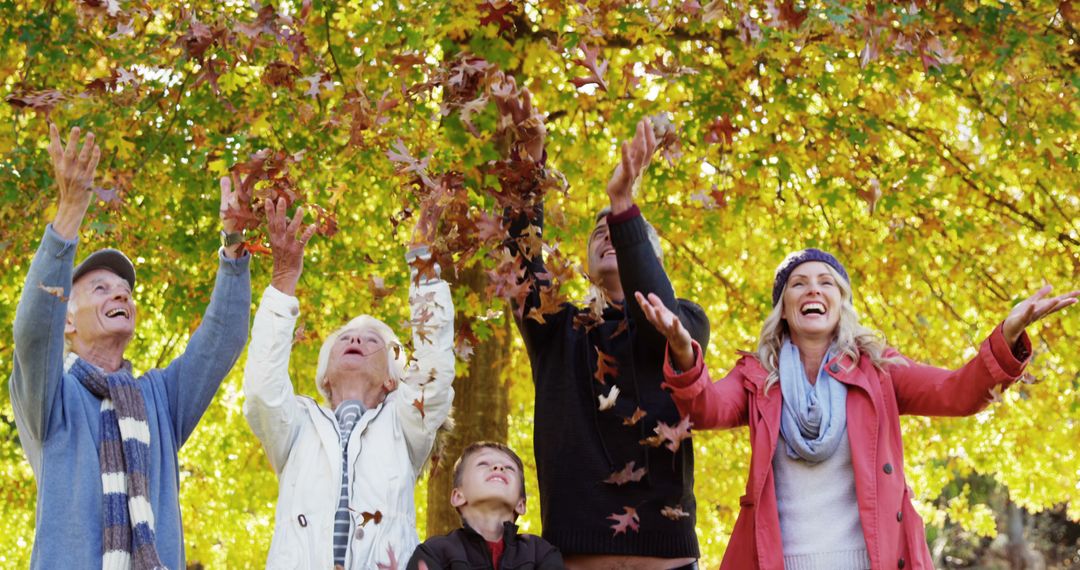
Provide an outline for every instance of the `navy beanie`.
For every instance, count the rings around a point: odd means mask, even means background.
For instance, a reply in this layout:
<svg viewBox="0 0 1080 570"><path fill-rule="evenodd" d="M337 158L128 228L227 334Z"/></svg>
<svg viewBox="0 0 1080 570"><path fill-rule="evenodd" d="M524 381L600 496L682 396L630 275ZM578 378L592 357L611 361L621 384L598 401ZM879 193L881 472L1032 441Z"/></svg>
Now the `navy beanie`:
<svg viewBox="0 0 1080 570"><path fill-rule="evenodd" d="M775 275L772 294L773 306L777 305L790 275L796 267L804 263L813 261L822 262L830 266L838 272L850 286L850 279L844 267L835 257L828 253L814 248L809 248L789 254L777 268Z"/></svg>

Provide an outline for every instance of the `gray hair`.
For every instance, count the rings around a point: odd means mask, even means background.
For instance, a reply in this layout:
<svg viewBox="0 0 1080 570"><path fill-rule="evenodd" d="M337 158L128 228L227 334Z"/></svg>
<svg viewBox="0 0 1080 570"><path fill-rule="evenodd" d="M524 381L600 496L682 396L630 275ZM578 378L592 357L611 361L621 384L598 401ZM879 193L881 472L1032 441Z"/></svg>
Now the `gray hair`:
<svg viewBox="0 0 1080 570"><path fill-rule="evenodd" d="M315 380L317 389L322 397L329 403L330 399L330 392L326 376L332 345L346 332L350 330L370 329L382 339L388 353L388 376L396 384L403 379L407 359L401 344L393 330L382 321L369 315L361 315L351 320L346 324L336 330L325 339L320 349Z"/></svg>

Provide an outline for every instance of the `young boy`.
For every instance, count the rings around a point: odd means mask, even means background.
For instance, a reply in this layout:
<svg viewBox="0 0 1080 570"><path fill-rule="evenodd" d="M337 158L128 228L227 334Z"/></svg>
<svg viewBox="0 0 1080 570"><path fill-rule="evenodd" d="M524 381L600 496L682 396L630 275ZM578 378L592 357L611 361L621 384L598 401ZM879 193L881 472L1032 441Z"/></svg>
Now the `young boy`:
<svg viewBox="0 0 1080 570"><path fill-rule="evenodd" d="M490 442L477 442L466 447L454 467L454 485L450 500L463 519L463 527L444 536L430 538L416 549L407 566L408 570L420 570L500 568L549 570L565 568L559 550L539 536L518 534L514 521L527 510L522 460L505 444Z"/></svg>

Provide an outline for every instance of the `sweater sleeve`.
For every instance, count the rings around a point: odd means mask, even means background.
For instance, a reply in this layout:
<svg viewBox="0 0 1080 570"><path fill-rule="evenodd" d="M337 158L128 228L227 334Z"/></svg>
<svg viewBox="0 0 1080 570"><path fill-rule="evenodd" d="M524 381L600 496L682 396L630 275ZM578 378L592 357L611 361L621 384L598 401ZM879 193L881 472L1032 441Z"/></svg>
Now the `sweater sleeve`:
<svg viewBox="0 0 1080 570"><path fill-rule="evenodd" d="M703 346L708 345L710 331L708 319L701 307L689 301L677 299L671 283L650 241L646 223L636 205L624 213L608 215L609 231L618 262L620 280L625 296L630 318L634 324L638 341L637 346L660 353L666 344L666 339L648 322L633 296L634 292L653 293L660 297L665 306L678 317L693 339Z"/></svg>
<svg viewBox="0 0 1080 570"><path fill-rule="evenodd" d="M681 415L688 415L695 429L732 428L748 424L749 397L741 380L740 363L723 379L713 382L707 368L704 364L701 346L694 340L693 345L695 364L688 371L675 371L671 365L670 359L666 354L663 371L665 380L664 387L669 390Z"/></svg>
<svg viewBox="0 0 1080 570"><path fill-rule="evenodd" d="M13 409L19 425L21 442L33 465L47 436L46 430L54 403L58 395L63 373L64 338L67 310L67 299L71 292L73 266L77 240L63 240L49 225L45 230L41 243L31 263L15 315L13 330L14 341L13 370L9 383ZM49 291L63 292L61 297Z"/></svg>
<svg viewBox="0 0 1080 570"><path fill-rule="evenodd" d="M264 292L254 320L244 373L243 389L244 393L243 414L256 436L262 443L275 472L281 473L299 429L299 420L303 412L294 392L288 372L295 323L299 315L298 299L268 286Z"/></svg>
<svg viewBox="0 0 1080 570"><path fill-rule="evenodd" d="M220 384L235 364L247 340L251 300L249 263L250 255L246 253L239 259L228 259L219 248L218 254L219 264L215 286L201 323L193 334L183 354L172 361L164 371L164 381L178 446L183 445L209 405Z"/></svg>
<svg viewBox="0 0 1080 570"><path fill-rule="evenodd" d="M534 309L538 311L542 306L543 294L552 284L544 262L542 247L537 247L534 251L521 247L528 241L542 239L544 226L544 214L543 203L539 203L529 212L521 214L509 220L509 236L504 244L512 256L520 256L520 284L528 285L528 293L523 302L519 305L515 299L510 299L514 316L529 354L535 354L536 350L552 341L552 338L562 330L561 320L567 318L570 312L568 304L561 307L558 313L543 315L543 321L528 316Z"/></svg>
<svg viewBox="0 0 1080 570"><path fill-rule="evenodd" d="M438 429L449 415L454 396L453 381L455 377L454 334L454 304L448 284L440 278L421 280L418 284L415 266L410 281L410 302L415 364L406 371L404 381L396 388L399 392L394 401L408 448L410 458L417 472L421 470L431 451ZM431 254L415 250L409 253L410 258Z"/></svg>
<svg viewBox="0 0 1080 570"><path fill-rule="evenodd" d="M1018 359L1009 346L999 325L981 345L977 354L963 366L955 371L918 363L908 360L907 365L893 365L888 368L893 380L899 412L905 414L936 416L964 416L973 414L985 408L993 398L992 390L1004 390L1017 380L1030 360L1031 342L1026 332L1019 339L1025 359Z"/></svg>

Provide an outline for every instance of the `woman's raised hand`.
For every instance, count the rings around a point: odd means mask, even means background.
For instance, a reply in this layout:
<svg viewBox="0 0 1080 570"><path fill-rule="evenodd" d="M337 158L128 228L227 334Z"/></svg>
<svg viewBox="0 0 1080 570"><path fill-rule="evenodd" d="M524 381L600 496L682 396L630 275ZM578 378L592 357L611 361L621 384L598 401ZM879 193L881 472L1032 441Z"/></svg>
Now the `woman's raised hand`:
<svg viewBox="0 0 1080 570"><path fill-rule="evenodd" d="M649 293L647 297L638 292L634 292L635 297L647 320L667 339L673 363L678 370L685 371L693 367L695 361L691 336L676 315L665 306L660 298L655 293Z"/></svg>
<svg viewBox="0 0 1080 570"><path fill-rule="evenodd" d="M266 199L264 203L267 219L268 232L273 258L273 269L271 283L276 289L289 295L295 295L297 282L302 272L304 248L317 229L317 224L311 224L305 228L301 227L305 209L301 206L296 209L291 220L286 217L286 203L284 199L279 199L276 204L270 199Z"/></svg>
<svg viewBox="0 0 1080 570"><path fill-rule="evenodd" d="M1041 319L1070 305L1075 304L1080 296L1080 290L1074 291L1050 298L1045 298L1052 291L1052 286L1047 284L1033 295L1014 306L1002 325L1004 335L1010 346L1014 346L1025 329L1032 324Z"/></svg>

